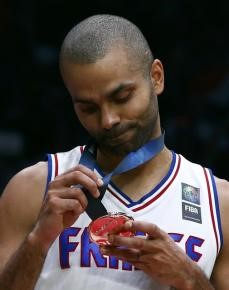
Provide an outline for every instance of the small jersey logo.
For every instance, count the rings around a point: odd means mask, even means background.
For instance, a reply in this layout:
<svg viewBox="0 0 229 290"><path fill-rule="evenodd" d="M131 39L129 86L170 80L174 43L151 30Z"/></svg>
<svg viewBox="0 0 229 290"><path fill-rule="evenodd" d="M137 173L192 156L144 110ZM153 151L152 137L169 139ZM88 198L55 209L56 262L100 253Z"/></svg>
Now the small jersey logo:
<svg viewBox="0 0 229 290"><path fill-rule="evenodd" d="M195 204L200 205L200 189L193 186L189 185L185 183L181 183L182 187L182 199L185 201L190 202Z"/></svg>
<svg viewBox="0 0 229 290"><path fill-rule="evenodd" d="M188 220L199 223L202 223L201 214L201 207L197 206L184 202L182 202L182 217L184 220Z"/></svg>

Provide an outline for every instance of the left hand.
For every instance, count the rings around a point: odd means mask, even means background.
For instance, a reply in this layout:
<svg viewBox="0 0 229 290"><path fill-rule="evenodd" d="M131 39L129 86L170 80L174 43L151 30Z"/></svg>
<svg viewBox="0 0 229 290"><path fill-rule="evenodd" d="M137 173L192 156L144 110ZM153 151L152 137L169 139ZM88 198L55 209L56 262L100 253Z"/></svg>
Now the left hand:
<svg viewBox="0 0 229 290"><path fill-rule="evenodd" d="M195 272L198 268L195 264L173 240L169 235L154 224L140 221L129 221L115 231L113 231L109 236L110 246L100 246L101 253L105 255L113 256L131 263L137 268L143 271L148 275L159 282L168 285L176 287L176 289L189 289L189 287L193 281ZM146 233L146 238L138 237L122 237L117 234L123 231L130 231L134 232L139 231Z"/></svg>

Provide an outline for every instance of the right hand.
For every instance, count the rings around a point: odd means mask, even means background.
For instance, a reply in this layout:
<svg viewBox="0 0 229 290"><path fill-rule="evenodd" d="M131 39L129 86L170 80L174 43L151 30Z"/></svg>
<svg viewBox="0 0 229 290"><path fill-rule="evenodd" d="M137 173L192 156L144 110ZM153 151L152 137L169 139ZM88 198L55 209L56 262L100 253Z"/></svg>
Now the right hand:
<svg viewBox="0 0 229 290"><path fill-rule="evenodd" d="M93 197L98 198L100 194L99 187L102 186L102 181L93 171L82 165L79 165L74 168L58 176L48 184L48 190L39 214L37 222L31 234L33 238L34 238L40 242L46 251L59 234L66 228L72 225L85 210L87 206L87 199L82 188L84 188L91 193ZM78 184L81 187L77 187Z"/></svg>

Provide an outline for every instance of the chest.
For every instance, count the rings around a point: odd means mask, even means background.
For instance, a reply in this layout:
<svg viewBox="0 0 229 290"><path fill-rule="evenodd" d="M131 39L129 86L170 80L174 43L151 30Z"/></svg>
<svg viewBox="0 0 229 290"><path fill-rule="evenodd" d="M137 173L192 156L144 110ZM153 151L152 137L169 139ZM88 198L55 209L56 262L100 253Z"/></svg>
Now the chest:
<svg viewBox="0 0 229 290"><path fill-rule="evenodd" d="M215 189L211 181L211 177L209 171L204 177L204 171L200 166L192 165L176 156L166 176L163 177L158 184L139 198L135 199L130 198L125 192L113 184L110 184L102 200L102 201L108 212L123 212L131 216L135 219L154 223L169 234L176 244L194 261L200 266L207 276L210 276L216 258L219 251L221 242L220 231L220 224ZM75 271L82 274L95 271L102 274L105 269L109 271L113 278L114 273L118 273L122 272L125 277L127 273L139 273L131 264L124 261L120 261L113 257L109 257L102 255L97 245L91 242L88 235L87 227L91 221L85 212L79 218L70 228L65 229L53 244L49 252L43 269L43 273L69 271ZM144 233L137 233L137 235L144 235Z"/></svg>
<svg viewBox="0 0 229 290"><path fill-rule="evenodd" d="M191 192L186 196L184 195L185 185L178 183L173 184L169 190L163 193L163 188L138 202L131 201L111 186L107 191L102 201L107 210L111 212L124 212L135 219L154 223L169 234L174 241L193 261L197 262L204 271L209 276L215 261L217 253L217 245L213 227L211 214L207 197L201 197L200 202L198 198L193 197ZM54 243L49 252L46 263L46 268L57 268L61 271L72 268L87 269L97 269L98 272L105 268L113 271L128 271L133 272L137 270L130 264L124 261L120 261L114 257L108 257L101 254L98 246L90 241L88 233L88 226L91 221L85 212L70 228L65 229ZM138 232L136 235L144 236L144 233ZM201 203L197 205L196 202Z"/></svg>

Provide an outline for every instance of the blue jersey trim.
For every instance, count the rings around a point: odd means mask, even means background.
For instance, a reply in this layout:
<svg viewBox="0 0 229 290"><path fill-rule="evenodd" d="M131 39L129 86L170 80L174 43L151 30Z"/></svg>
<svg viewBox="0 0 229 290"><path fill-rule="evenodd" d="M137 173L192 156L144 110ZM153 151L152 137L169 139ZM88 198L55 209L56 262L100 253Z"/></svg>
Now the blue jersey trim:
<svg viewBox="0 0 229 290"><path fill-rule="evenodd" d="M134 201L128 196L124 193L111 181L110 183L113 188L126 200L130 203L126 206L129 207L131 207L140 204L149 197L159 190L162 185L168 180L172 173L174 169L176 162L177 157L175 152L171 151L172 153L172 161L169 170L165 176L150 192L146 194L137 201ZM104 174L98 166L96 166L96 170L103 176L104 176Z"/></svg>
<svg viewBox="0 0 229 290"><path fill-rule="evenodd" d="M222 248L223 244L223 236L221 222L220 212L218 198L218 192L216 186L215 179L211 170L209 168L209 171L211 179L213 189L214 197L216 212L218 227L220 238L220 248Z"/></svg>
<svg viewBox="0 0 229 290"><path fill-rule="evenodd" d="M52 165L52 161L51 154L47 154L46 157L46 159L48 163L48 173L47 177L46 188L44 197L45 197L48 189L48 184L50 183L52 175L52 170L53 166Z"/></svg>
<svg viewBox="0 0 229 290"><path fill-rule="evenodd" d="M169 178L171 175L173 173L176 162L177 157L175 153L172 150L172 161L169 169L167 173L164 177L150 192L146 194L141 198L137 201L131 201L131 204L127 206L130 207L140 204L150 197L151 196L155 194L164 184Z"/></svg>

